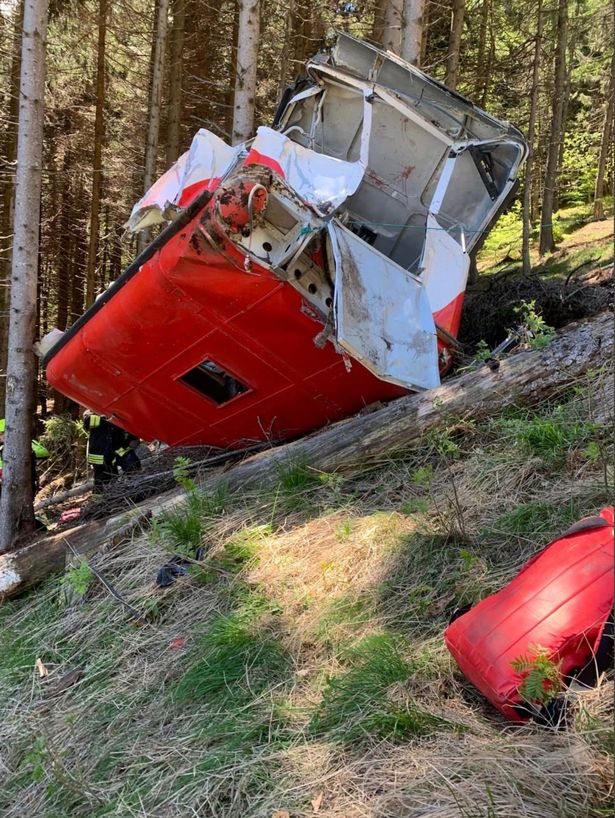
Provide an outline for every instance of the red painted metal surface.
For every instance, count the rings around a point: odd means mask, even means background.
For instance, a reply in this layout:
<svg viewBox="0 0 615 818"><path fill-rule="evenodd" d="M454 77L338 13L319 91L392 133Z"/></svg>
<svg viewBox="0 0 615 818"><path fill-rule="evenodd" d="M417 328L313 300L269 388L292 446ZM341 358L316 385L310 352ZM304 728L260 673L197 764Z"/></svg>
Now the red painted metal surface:
<svg viewBox="0 0 615 818"><path fill-rule="evenodd" d="M295 289L255 263L249 273L244 270L244 257L227 241L214 250L198 229L202 212L156 254L51 357L46 370L50 385L146 440L158 439L171 444L203 444L236 449L264 439L278 440L296 437L345 417L378 400L387 400L406 393L404 389L378 379L355 361L345 361L329 340L321 350L313 342L323 327L322 320ZM212 361L249 388L220 406L178 379L205 360Z"/></svg>
<svg viewBox="0 0 615 818"><path fill-rule="evenodd" d="M613 606L614 559L613 528L613 506L599 512L605 524L566 534L540 551L505 588L483 600L451 624L445 632L446 644L466 677L510 720L521 721L526 717L518 708L524 704L518 690L524 677L514 671L513 662L523 656L532 655L535 646L545 647L555 662L561 662L561 675L565 676L575 668L582 668L591 661Z"/></svg>

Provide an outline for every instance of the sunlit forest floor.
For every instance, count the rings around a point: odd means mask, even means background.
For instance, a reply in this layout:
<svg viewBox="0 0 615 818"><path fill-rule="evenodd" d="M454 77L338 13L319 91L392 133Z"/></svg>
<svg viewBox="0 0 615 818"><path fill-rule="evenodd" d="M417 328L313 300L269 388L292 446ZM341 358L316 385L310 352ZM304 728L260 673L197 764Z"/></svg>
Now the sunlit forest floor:
<svg viewBox="0 0 615 818"><path fill-rule="evenodd" d="M503 586L539 548L579 518L613 501L613 372L594 372L547 403L477 423L471 417L451 418L448 426L425 436L417 448L351 479L314 471L299 462L281 472L275 491L201 496L190 488L184 505L156 522L153 528L94 558L94 566L133 610L118 602L83 563L23 598L0 606L0 814L3 818L126 817L298 818L317 815L332 818L528 818L596 818L612 814L613 758L613 680L573 700L574 722L563 731L507 724L463 678L444 647L442 635L452 611ZM157 571L174 555L183 555L187 571L165 589L155 586ZM197 545L204 548L200 561L193 560Z"/></svg>

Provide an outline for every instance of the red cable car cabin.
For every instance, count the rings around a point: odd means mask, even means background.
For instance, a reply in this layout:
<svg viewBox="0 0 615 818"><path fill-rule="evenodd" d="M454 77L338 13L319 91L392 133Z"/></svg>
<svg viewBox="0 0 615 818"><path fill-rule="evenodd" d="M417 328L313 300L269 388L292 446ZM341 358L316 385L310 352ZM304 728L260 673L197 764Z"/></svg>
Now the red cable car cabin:
<svg viewBox="0 0 615 818"><path fill-rule="evenodd" d="M274 129L260 128L251 144L229 147L208 131L200 130L189 149L134 208L129 227L136 231L179 215L51 350L45 359L48 380L56 389L142 438L174 444L202 444L235 449L254 441L292 438L353 414L368 404L439 384L439 370L451 364L448 349L457 333L471 255L509 197L527 146L516 129L491 117L402 61L342 34L330 55L308 63L308 79L299 81L285 98Z"/></svg>

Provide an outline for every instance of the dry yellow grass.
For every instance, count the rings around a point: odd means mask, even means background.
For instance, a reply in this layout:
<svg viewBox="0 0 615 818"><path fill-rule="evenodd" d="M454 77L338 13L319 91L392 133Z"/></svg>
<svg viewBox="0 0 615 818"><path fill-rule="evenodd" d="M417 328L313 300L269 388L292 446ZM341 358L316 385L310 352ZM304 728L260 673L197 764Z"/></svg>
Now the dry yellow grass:
<svg viewBox="0 0 615 818"><path fill-rule="evenodd" d="M531 725L509 726L461 677L443 646L441 632L455 603L500 586L578 510L591 512L610 497L601 460L586 455L587 439L571 443L555 466L521 448L507 424L475 429L466 423L464 434L451 434L459 451L442 461L428 439L421 450L352 481L308 482L289 506L282 495L234 497L227 512L206 520L203 537L208 552L202 565L164 591L154 587L156 570L170 555L163 536L154 542L144 534L97 558L96 565L131 605L152 616L152 624L142 628L95 582L82 602L64 608L56 579L28 597L0 608L0 814L5 818L129 817L299 818L596 818L610 814L612 787L612 682L576 700L574 726L558 733ZM212 635L221 623L239 633L238 650L248 657L237 675L219 679L209 657L226 656L212 652ZM596 378L568 402L566 417L584 422L613 408ZM429 729L395 735L382 729L390 712L402 718L418 711ZM383 668L370 666L369 645L394 646L391 662L409 670L374 678ZM379 695L360 699L338 723L332 709L354 693L353 683ZM55 698L48 695L76 667L84 671L79 681ZM315 716L329 700L328 727L316 729ZM195 681L191 696L180 698L177 690L186 677ZM330 680L350 680L332 700ZM43 680L34 667L39 657L51 673ZM609 441L596 432L595 439L608 458Z"/></svg>

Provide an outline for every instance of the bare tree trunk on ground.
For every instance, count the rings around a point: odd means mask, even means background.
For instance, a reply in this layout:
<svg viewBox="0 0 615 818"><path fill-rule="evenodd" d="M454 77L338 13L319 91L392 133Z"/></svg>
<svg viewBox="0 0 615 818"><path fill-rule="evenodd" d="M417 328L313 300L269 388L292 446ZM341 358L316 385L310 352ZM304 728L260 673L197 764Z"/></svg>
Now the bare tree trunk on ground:
<svg viewBox="0 0 615 818"><path fill-rule="evenodd" d="M169 0L158 0L158 12L155 24L155 33L152 61L152 71L148 120L148 129L145 153L143 189L145 193L152 185L155 180L157 158L164 61L168 20ZM138 252L142 252L149 242L150 238L149 230L141 230L138 236Z"/></svg>
<svg viewBox="0 0 615 818"><path fill-rule="evenodd" d="M612 165L613 149L613 142L612 138L614 105L613 96L613 85L615 69L615 54L611 64L611 69L607 89L606 105L601 140L597 171L594 194L594 206L593 215L596 220L604 218L604 207L603 203L604 189L604 181L607 163L610 156Z"/></svg>
<svg viewBox="0 0 615 818"><path fill-rule="evenodd" d="M404 0L387 0L384 11L382 44L384 49L392 52L398 55L401 53L401 35Z"/></svg>
<svg viewBox="0 0 615 818"><path fill-rule="evenodd" d="M232 138L233 145L242 142L253 136L254 128L258 49L260 32L260 0L240 0L239 13L237 52L237 64L236 68Z"/></svg>
<svg viewBox="0 0 615 818"><path fill-rule="evenodd" d="M545 174L541 218L539 251L541 255L555 250L555 243L553 233L553 210L558 158L563 129L564 88L566 79L566 53L568 18L568 0L559 0L553 95L553 103L549 147Z"/></svg>
<svg viewBox="0 0 615 818"><path fill-rule="evenodd" d="M100 205L102 180L102 149L104 134L105 74L105 54L107 19L107 0L99 0L98 37L96 87L96 100L92 184L92 192L90 216L90 230L86 274L85 308L89 307L94 301L99 243Z"/></svg>
<svg viewBox="0 0 615 818"><path fill-rule="evenodd" d="M300 462L318 471L352 474L418 445L425 434L470 413L475 420L493 416L509 406L531 405L561 392L562 387L575 383L589 370L609 364L613 353L613 321L611 313L604 313L590 321L574 325L561 332L546 348L521 352L504 359L495 373L486 367L451 379L438 388L403 397L370 414L356 416L296 441L252 456L227 470L218 470L200 483L199 490L211 491L223 483L236 492L248 488L266 488L277 485L281 468ZM0 599L14 596L40 582L52 572L64 569L67 539L74 549L85 554L100 550L103 545L117 543L145 524L150 517L170 510L186 498L180 490L174 490L106 520L82 525L70 531L40 540L13 553L0 557Z"/></svg>
<svg viewBox="0 0 615 818"><path fill-rule="evenodd" d="M446 63L446 72L445 83L448 88L455 90L457 86L461 44L465 7L465 0L453 0L452 11L450 35L448 49L448 55Z"/></svg>
<svg viewBox="0 0 615 818"><path fill-rule="evenodd" d="M46 38L49 0L26 0L24 10L19 107L17 159L13 234L14 238L11 271L11 290L7 377L6 414L6 441L3 454L3 476L0 503L0 552L10 551L20 527L29 528L33 523L31 472L31 427L35 396L36 360L32 350L37 313L36 295L37 289L44 111Z"/></svg>
<svg viewBox="0 0 615 818"><path fill-rule="evenodd" d="M533 164L533 151L535 136L539 97L540 63L540 58L542 46L543 24L542 13L542 0L538 0L537 13L537 25L535 38L532 71L532 80L530 102L530 110L527 139L530 150L526 162L524 178L523 215L522 259L524 275L529 275L531 271L530 248L532 176Z"/></svg>
<svg viewBox="0 0 615 818"><path fill-rule="evenodd" d="M425 0L404 0L402 33L401 38L401 54L402 58L415 65L420 65L421 51L423 32L423 19L425 7Z"/></svg>
<svg viewBox="0 0 615 818"><path fill-rule="evenodd" d="M171 36L168 118L166 156L166 164L169 168L177 159L181 153L180 142L180 128L182 108L182 84L183 62L182 54L184 42L185 24L185 9L187 0L172 0L173 22Z"/></svg>

